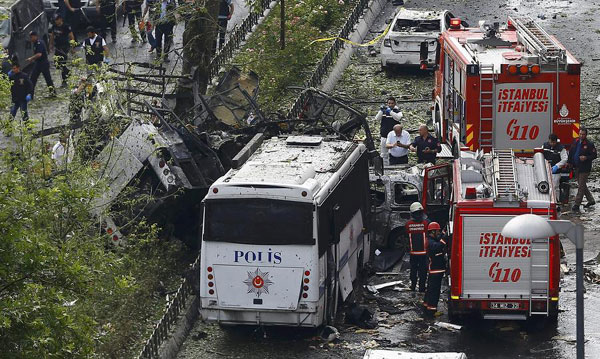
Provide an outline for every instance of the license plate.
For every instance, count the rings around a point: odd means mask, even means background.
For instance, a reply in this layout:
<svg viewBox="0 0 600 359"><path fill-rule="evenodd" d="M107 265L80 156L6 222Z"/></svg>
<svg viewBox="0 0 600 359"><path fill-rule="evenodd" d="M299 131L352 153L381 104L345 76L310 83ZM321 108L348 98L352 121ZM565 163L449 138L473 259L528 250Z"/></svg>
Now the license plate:
<svg viewBox="0 0 600 359"><path fill-rule="evenodd" d="M493 309L519 309L520 307L520 303L516 302L491 302L490 304L490 308Z"/></svg>

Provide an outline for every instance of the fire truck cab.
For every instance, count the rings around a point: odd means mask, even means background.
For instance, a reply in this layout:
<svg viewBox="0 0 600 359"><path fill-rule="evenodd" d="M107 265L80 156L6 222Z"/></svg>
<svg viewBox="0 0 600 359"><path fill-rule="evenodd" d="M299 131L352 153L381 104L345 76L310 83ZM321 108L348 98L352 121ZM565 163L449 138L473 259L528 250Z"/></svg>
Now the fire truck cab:
<svg viewBox="0 0 600 359"><path fill-rule="evenodd" d="M447 229L451 236L451 242L448 253L450 265L448 311L451 319L466 315L475 314L487 319L524 320L534 316L556 318L558 314L560 247L559 236L537 239L505 238L500 234L504 226L512 217L522 214L533 213L552 220L557 218L555 193L552 188L550 167L545 161L542 153L536 153L533 158L516 156L514 151L493 149L490 153L461 151L460 158L447 165L451 174L450 216ZM435 171L437 166L428 170Z"/></svg>
<svg viewBox="0 0 600 359"><path fill-rule="evenodd" d="M563 144L569 146L574 137L578 137L580 116L580 73L581 65L576 58L565 49L554 36L550 35L529 17L509 17L506 25L501 28L498 22L491 25L481 22L479 28L465 28L460 26L460 21L453 21L451 27L440 35L436 59L435 88L433 92L434 107L432 117L437 136L452 146L454 155L458 157L460 147L464 145L471 150L514 149L517 154L532 153L534 148L539 147L551 132L555 133Z"/></svg>

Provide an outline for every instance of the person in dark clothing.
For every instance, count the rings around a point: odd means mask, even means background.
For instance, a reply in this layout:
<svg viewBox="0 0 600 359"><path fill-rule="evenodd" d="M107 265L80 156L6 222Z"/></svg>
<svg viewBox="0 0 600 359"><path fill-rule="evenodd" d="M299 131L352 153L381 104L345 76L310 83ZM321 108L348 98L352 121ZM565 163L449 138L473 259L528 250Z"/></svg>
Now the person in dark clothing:
<svg viewBox="0 0 600 359"><path fill-rule="evenodd" d="M73 47L72 41L75 41L74 35L70 26L65 24L61 15L57 14L55 17L55 21L50 30L50 52L54 51L55 55L57 58L57 68L61 69L61 76L62 80L61 87L66 87L68 78L70 71L67 65L67 61L69 52L72 51Z"/></svg>
<svg viewBox="0 0 600 359"><path fill-rule="evenodd" d="M97 12L101 15L102 22L102 26L100 28L100 36L105 39L107 38L107 33L106 28L109 27L111 31L111 37L113 43L117 41L117 37L116 4L116 0L96 0L96 8Z"/></svg>
<svg viewBox="0 0 600 359"><path fill-rule="evenodd" d="M416 288L418 278L419 292L425 292L425 286L427 278L427 254L428 252L426 234L427 228L429 221L424 218L423 207L419 202L413 202L410 207L411 219L404 225L409 238L410 268L411 289L413 292Z"/></svg>
<svg viewBox="0 0 600 359"><path fill-rule="evenodd" d="M218 19L218 24L219 28L218 33L218 47L220 50L225 42L225 38L228 22L231 18L233 14L234 10L234 6L232 0L220 0L220 5ZM214 52L216 52L217 44L215 39Z"/></svg>
<svg viewBox="0 0 600 359"><path fill-rule="evenodd" d="M176 22L175 13L177 5L176 0L163 0L157 4L159 7L156 21L155 31L156 45L157 59L162 60L163 50L165 54L164 59L165 62L169 62L168 54L173 38L173 30Z"/></svg>
<svg viewBox="0 0 600 359"><path fill-rule="evenodd" d="M561 173L566 169L568 160L568 155L566 150L563 145L558 142L558 136L552 132L548 138L548 142L543 143L543 152L545 159L549 162L552 169L552 181L555 188L555 193L557 201L560 199L560 185Z"/></svg>
<svg viewBox="0 0 600 359"><path fill-rule="evenodd" d="M403 116L401 111L396 105L396 101L394 97L389 97L387 100L387 105L382 105L375 117L375 121L380 122L380 154L384 161L384 165L389 165L389 150L386 145L387 143L387 136L393 129L394 125L399 123Z"/></svg>
<svg viewBox="0 0 600 359"><path fill-rule="evenodd" d="M424 299L425 315L432 317L436 315L440 294L442 281L446 268L445 254L447 245L445 236L442 235L440 225L436 222L431 222L428 227L428 235L427 239L428 245L428 253L429 263L427 288Z"/></svg>
<svg viewBox="0 0 600 359"><path fill-rule="evenodd" d="M123 11L126 13L131 34L132 38L132 42L138 42L138 37L137 32L139 32L142 42L146 43L146 34L144 28L140 28L139 24L142 20L142 10L141 8L144 0L125 0L123 4Z"/></svg>
<svg viewBox="0 0 600 359"><path fill-rule="evenodd" d="M96 34L96 30L91 26L86 29L88 37L84 41L84 48L87 65L100 65L108 56L108 48L104 39L100 36Z"/></svg>
<svg viewBox="0 0 600 359"><path fill-rule="evenodd" d="M37 32L33 31L30 34L30 40L33 45L33 55L25 60L29 62L34 62L32 71L30 77L32 83L33 89L31 94L33 98L38 78L40 74L43 74L45 80L50 92L50 96L56 96L56 93L50 72L50 64L48 58L48 54L45 43L39 40Z"/></svg>
<svg viewBox="0 0 600 359"><path fill-rule="evenodd" d="M80 18L82 2L79 0L59 0L59 7L58 11L64 19L64 22L71 26L73 28L77 29L80 23ZM61 1L63 2L63 10L61 10Z"/></svg>
<svg viewBox="0 0 600 359"><path fill-rule="evenodd" d="M153 52L156 47L156 39L153 33L156 22L158 20L161 6L160 7L161 0L146 0L146 6L142 15L142 18L146 18L146 15L149 14L148 19L149 19L145 24L145 28L146 34L150 48L149 52Z"/></svg>
<svg viewBox="0 0 600 359"><path fill-rule="evenodd" d="M32 97L33 86L27 73L21 72L18 62L16 62L12 65L12 69L9 73L9 79L11 82L11 91L12 105L10 111L11 116L15 118L18 110L21 109L23 122L28 120L28 110L27 106Z"/></svg>
<svg viewBox="0 0 600 359"><path fill-rule="evenodd" d="M586 208L595 205L595 200L588 187L587 186L587 180L592 168L592 162L597 156L597 152L593 142L587 139L587 129L581 128L579 133L580 137L574 141L570 148L568 160L571 165L575 168L577 176L578 189L572 211L579 212L584 195L587 199Z"/></svg>
<svg viewBox="0 0 600 359"><path fill-rule="evenodd" d="M416 152L417 154L418 163L428 163L435 164L436 160L437 153L442 151L441 145L437 139L429 134L428 127L424 124L419 125L419 135L415 138L410 147L411 151Z"/></svg>

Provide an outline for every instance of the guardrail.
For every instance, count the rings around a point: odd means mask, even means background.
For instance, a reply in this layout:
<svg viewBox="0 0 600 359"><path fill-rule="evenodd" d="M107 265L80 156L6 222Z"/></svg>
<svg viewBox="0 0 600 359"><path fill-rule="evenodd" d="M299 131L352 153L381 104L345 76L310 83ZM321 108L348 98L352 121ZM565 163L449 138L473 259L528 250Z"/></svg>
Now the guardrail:
<svg viewBox="0 0 600 359"><path fill-rule="evenodd" d="M214 57L213 57L209 66L209 78L211 79L218 74L219 68L226 63L233 57L234 53L245 39L246 36L251 32L253 27L258 24L259 19L263 16L264 12L270 7L272 0L260 0L257 8L251 9L247 17L243 21L240 26L236 27L223 46Z"/></svg>
<svg viewBox="0 0 600 359"><path fill-rule="evenodd" d="M310 78L305 82L304 86L305 88L318 87L321 83L324 77L329 74L329 68L335 63L338 53L343 48L344 42L338 38L346 39L352 32L364 11L368 6L370 0L359 0L353 9L353 11L340 31L337 38L332 44L326 53L319 62L313 71ZM303 92L295 101L288 113L287 118L297 118L302 112L307 100Z"/></svg>
<svg viewBox="0 0 600 359"><path fill-rule="evenodd" d="M190 295L195 294L195 290L196 286L193 284L198 282L199 278L199 269L200 257L199 255L191 266L190 271L191 275L184 277L173 299L168 305L166 310L162 317L156 325L152 334L145 344L137 358L140 359L146 359L159 358L159 349L162 343L168 338L172 328L176 325L179 317L185 308Z"/></svg>

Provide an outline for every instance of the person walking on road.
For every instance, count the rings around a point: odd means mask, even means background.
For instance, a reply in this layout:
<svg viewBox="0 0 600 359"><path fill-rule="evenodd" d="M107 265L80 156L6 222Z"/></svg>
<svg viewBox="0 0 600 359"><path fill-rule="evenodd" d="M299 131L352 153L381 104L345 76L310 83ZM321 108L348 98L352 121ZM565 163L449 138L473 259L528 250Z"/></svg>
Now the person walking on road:
<svg viewBox="0 0 600 359"><path fill-rule="evenodd" d="M550 164L552 168L552 181L555 188L556 201L560 201L560 185L561 173L566 166L567 168L568 156L567 152L562 144L558 143L558 136L552 132L548 137L548 142L543 143L543 153L545 158Z"/></svg>
<svg viewBox="0 0 600 359"><path fill-rule="evenodd" d="M175 0L162 0L160 3L160 10L156 21L155 30L157 60L163 60L163 51L164 53L164 62L169 62L168 54L173 38L173 30L176 22L175 13L177 5Z"/></svg>
<svg viewBox="0 0 600 359"><path fill-rule="evenodd" d="M142 22L142 10L141 8L144 0L125 0L123 3L123 10L127 16L129 27L131 34L133 43L139 41L137 33L139 32L142 42L146 43L146 37L145 28L139 26L139 23Z"/></svg>
<svg viewBox="0 0 600 359"><path fill-rule="evenodd" d="M419 292L425 292L425 288L427 277L427 260L428 246L426 234L429 222L424 215L423 206L418 202L413 202L410 207L410 211L411 219L404 225L409 238L410 270L411 290L415 291L418 278Z"/></svg>
<svg viewBox="0 0 600 359"><path fill-rule="evenodd" d="M22 113L22 117L23 121L28 121L29 118L28 113L28 103L32 98L33 86L28 75L20 70L19 64L15 61L12 66L12 70L9 73L9 79L11 82L11 95L12 105L10 111L11 116L15 118L18 110L20 109Z"/></svg>
<svg viewBox="0 0 600 359"><path fill-rule="evenodd" d="M436 159L437 153L442 151L441 145L437 139L429 134L428 127L424 124L419 125L419 135L415 138L410 147L411 151L416 152L417 154L417 163L427 163L436 164Z"/></svg>
<svg viewBox="0 0 600 359"><path fill-rule="evenodd" d="M50 92L50 96L56 96L56 93L50 72L50 64L48 58L48 54L45 43L39 39L37 32L31 30L30 35L30 40L33 45L33 55L25 60L28 62L33 62L33 68L31 72L30 77L33 89L31 94L33 98L38 78L41 73L43 75Z"/></svg>
<svg viewBox="0 0 600 359"><path fill-rule="evenodd" d="M442 281L446 268L446 263L445 256L447 243L444 235L442 235L440 225L436 222L431 222L428 226L428 235L427 239L428 245L428 255L429 259L427 288L424 299L425 315L430 317L437 316L437 307L440 295Z"/></svg>
<svg viewBox="0 0 600 359"><path fill-rule="evenodd" d="M62 80L61 87L67 87L67 81L70 71L67 65L68 53L72 51L75 39L71 28L68 24L64 23L64 20L60 14L55 14L55 21L50 30L50 52L54 52L57 59L57 68L61 69L61 76Z"/></svg>
<svg viewBox="0 0 600 359"><path fill-rule="evenodd" d="M87 65L101 65L103 62L108 61L108 54L109 56L108 48L105 41L101 36L97 35L95 28L90 26L86 29L88 37L84 41L84 48Z"/></svg>
<svg viewBox="0 0 600 359"><path fill-rule="evenodd" d="M101 18L100 36L105 39L107 38L107 33L106 28L109 27L111 31L111 37L113 43L117 41L117 32L116 9L116 0L96 0L96 9Z"/></svg>
<svg viewBox="0 0 600 359"><path fill-rule="evenodd" d="M579 135L579 138L574 141L570 148L568 161L575 168L577 177L578 189L572 209L573 212L579 212L584 195L588 201L584 207L588 208L595 205L595 200L588 187L587 186L587 181L592 168L592 162L597 156L597 152L593 142L587 139L587 129L581 127Z"/></svg>
<svg viewBox="0 0 600 359"><path fill-rule="evenodd" d="M403 130L403 126L400 124L396 124L387 136L386 146L389 151L389 165L408 164L408 154L411 141L410 135L407 131Z"/></svg>
<svg viewBox="0 0 600 359"><path fill-rule="evenodd" d="M149 14L148 19L145 23L145 29L148 42L150 46L149 52L155 51L156 45L156 39L153 33L156 21L159 17L160 10L161 6L161 0L146 0L146 4L141 18L145 19L147 14Z"/></svg>
<svg viewBox="0 0 600 359"><path fill-rule="evenodd" d="M387 100L387 104L381 106L379 112L375 115L375 120L380 123L380 136L381 140L380 145L380 150L381 156L384 161L384 165L389 165L389 154L387 146L387 137L389 133L393 130L394 125L399 123L403 116L401 111L396 105L396 101L394 97L389 97Z"/></svg>
<svg viewBox="0 0 600 359"><path fill-rule="evenodd" d="M233 14L234 10L234 5L232 0L220 0L220 5L218 19L218 46L219 50L222 48L225 42L225 38L228 22L231 18ZM216 52L217 45L215 41L214 51Z"/></svg>

